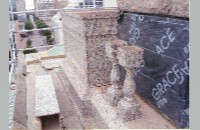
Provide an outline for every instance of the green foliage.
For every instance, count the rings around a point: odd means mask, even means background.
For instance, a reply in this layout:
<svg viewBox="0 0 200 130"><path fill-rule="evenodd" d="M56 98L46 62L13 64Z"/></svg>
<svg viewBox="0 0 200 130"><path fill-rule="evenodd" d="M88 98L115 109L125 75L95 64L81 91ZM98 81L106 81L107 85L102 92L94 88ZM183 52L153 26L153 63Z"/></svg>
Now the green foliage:
<svg viewBox="0 0 200 130"><path fill-rule="evenodd" d="M28 19L25 23L25 28L26 30L30 30L34 28L34 27L31 21L29 20Z"/></svg>
<svg viewBox="0 0 200 130"><path fill-rule="evenodd" d="M51 35L51 31L47 30L44 30L43 32L42 30L43 36L47 36Z"/></svg>
<svg viewBox="0 0 200 130"><path fill-rule="evenodd" d="M42 20L37 20L36 23L37 28L39 29L44 28L48 28L49 26ZM44 31L40 31L40 34L44 36L51 35L51 31L47 30L42 30Z"/></svg>
<svg viewBox="0 0 200 130"><path fill-rule="evenodd" d="M49 27L48 26L44 21L40 19L41 20L38 20L35 22L38 29L45 28Z"/></svg>
<svg viewBox="0 0 200 130"><path fill-rule="evenodd" d="M37 50L36 49L32 49L30 50L24 50L23 52L24 54L37 53ZM31 39L28 39L26 43L26 48L31 48L32 47L32 43Z"/></svg>
<svg viewBox="0 0 200 130"><path fill-rule="evenodd" d="M36 49L33 49L29 50L24 50L23 52L24 54L37 53Z"/></svg>
<svg viewBox="0 0 200 130"><path fill-rule="evenodd" d="M31 48L32 43L31 39L28 39L26 43L27 47L30 46L29 48Z"/></svg>
<svg viewBox="0 0 200 130"><path fill-rule="evenodd" d="M50 36L52 35L48 35L46 36L47 40L47 44L50 45L52 45L52 42L55 40Z"/></svg>

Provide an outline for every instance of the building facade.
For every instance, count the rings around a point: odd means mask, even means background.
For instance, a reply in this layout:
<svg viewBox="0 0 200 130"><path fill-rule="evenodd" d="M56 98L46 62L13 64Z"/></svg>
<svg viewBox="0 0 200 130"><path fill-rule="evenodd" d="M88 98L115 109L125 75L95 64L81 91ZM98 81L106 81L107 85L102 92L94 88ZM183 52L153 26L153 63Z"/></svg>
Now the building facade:
<svg viewBox="0 0 200 130"><path fill-rule="evenodd" d="M55 9L55 0L34 0L35 8L37 10L54 9ZM57 13L53 11L48 11L46 12L37 12L36 15L37 16L42 19L46 21L49 21L51 18L53 16Z"/></svg>
<svg viewBox="0 0 200 130"><path fill-rule="evenodd" d="M19 11L25 11L26 10L25 7L25 3L26 5L25 0L16 0L16 10Z"/></svg>
<svg viewBox="0 0 200 130"><path fill-rule="evenodd" d="M55 8L57 9L61 9L67 6L69 2L68 1L70 0L55 0Z"/></svg>

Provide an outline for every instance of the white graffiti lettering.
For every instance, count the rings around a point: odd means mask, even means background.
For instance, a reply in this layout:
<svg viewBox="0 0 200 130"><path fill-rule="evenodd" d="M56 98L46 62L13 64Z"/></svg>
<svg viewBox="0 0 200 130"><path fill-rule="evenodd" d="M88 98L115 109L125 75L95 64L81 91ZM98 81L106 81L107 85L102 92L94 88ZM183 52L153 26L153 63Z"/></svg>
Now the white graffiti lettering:
<svg viewBox="0 0 200 130"><path fill-rule="evenodd" d="M152 91L152 95L155 100L159 100L160 99L160 95L155 87L154 89L153 87Z"/></svg>
<svg viewBox="0 0 200 130"><path fill-rule="evenodd" d="M129 43L134 44L136 44L137 41L140 37L140 30L141 29L137 28L136 22L142 22L144 20L144 16L142 15L133 14L131 18L133 21L133 22L129 31L127 32L131 35L132 35L130 39L129 38Z"/></svg>
<svg viewBox="0 0 200 130"><path fill-rule="evenodd" d="M166 73L165 77L162 78L162 81L157 84L155 88L152 89L152 96L153 96L155 100L159 100L159 99L163 94L167 92L169 88L170 88L177 83L181 84L183 83L185 79L184 78L184 74L187 75L189 71L189 67L185 64L185 67L183 68L178 68L178 66L176 63L172 68L171 70Z"/></svg>
<svg viewBox="0 0 200 130"><path fill-rule="evenodd" d="M185 75L189 75L189 67L188 63L189 65L188 61L185 61L184 64L185 65L183 69L182 67L181 70Z"/></svg>
<svg viewBox="0 0 200 130"><path fill-rule="evenodd" d="M174 42L175 38L173 35L173 33L170 28L168 28L165 35L162 36L160 40L160 45L156 45L156 52L159 54L161 54L165 52L165 50L167 50L170 46L171 43Z"/></svg>
<svg viewBox="0 0 200 130"><path fill-rule="evenodd" d="M173 74L173 72L172 71L168 71L166 75L167 82L172 85L174 85L177 81L177 79L175 77L173 81L170 80L169 75L169 74Z"/></svg>
<svg viewBox="0 0 200 130"><path fill-rule="evenodd" d="M167 102L168 104L168 100L165 98L161 98L163 99L160 99L157 103L158 108L162 108Z"/></svg>
<svg viewBox="0 0 200 130"><path fill-rule="evenodd" d="M189 44L185 47L184 46L184 51L187 55L189 52Z"/></svg>

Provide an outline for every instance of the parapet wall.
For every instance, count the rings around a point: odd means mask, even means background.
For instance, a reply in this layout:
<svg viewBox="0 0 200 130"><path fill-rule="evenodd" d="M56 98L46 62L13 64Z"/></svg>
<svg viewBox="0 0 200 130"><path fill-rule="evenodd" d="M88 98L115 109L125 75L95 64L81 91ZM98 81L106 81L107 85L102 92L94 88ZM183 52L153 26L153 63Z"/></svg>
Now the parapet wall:
<svg viewBox="0 0 200 130"><path fill-rule="evenodd" d="M168 15L171 16L184 17L189 18L189 0L118 0L118 4L119 10L131 12L143 13L154 14Z"/></svg>
<svg viewBox="0 0 200 130"><path fill-rule="evenodd" d="M85 84L86 87L91 86L99 86L110 82L110 74L112 66L111 62L105 53L105 41L115 40L117 37L117 26L118 14L118 10L105 10L101 9L99 10L85 10L80 11L78 10L70 12L63 12L62 14L63 24L64 40L66 55L66 62L69 60L74 63L72 68L76 68L79 73L76 74L79 78L83 80L87 80L88 84Z"/></svg>

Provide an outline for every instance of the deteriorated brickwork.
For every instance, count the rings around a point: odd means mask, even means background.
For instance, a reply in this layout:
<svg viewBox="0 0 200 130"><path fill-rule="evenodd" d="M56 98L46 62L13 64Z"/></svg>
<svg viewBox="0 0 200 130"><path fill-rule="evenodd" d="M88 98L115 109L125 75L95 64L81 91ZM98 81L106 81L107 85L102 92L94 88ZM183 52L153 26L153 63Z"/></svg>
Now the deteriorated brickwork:
<svg viewBox="0 0 200 130"><path fill-rule="evenodd" d="M110 82L110 74L112 66L110 59L106 56L105 49L105 41L115 40L117 37L117 28L118 10L87 10L79 12L78 10L73 12L63 12L62 14L63 24L64 40L67 60L71 60L79 71L80 71L80 76L86 76L88 81L90 85L95 86L99 86Z"/></svg>
<svg viewBox="0 0 200 130"><path fill-rule="evenodd" d="M118 6L120 10L124 11L135 12L142 13L157 14L168 15L180 17L189 17L189 0L118 0Z"/></svg>

